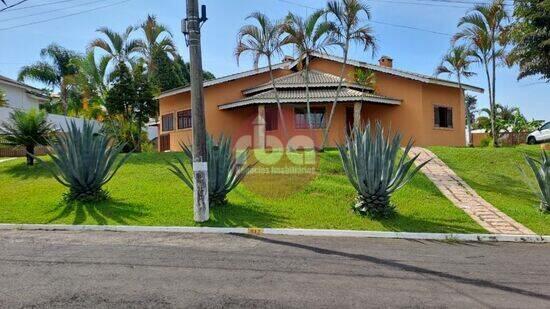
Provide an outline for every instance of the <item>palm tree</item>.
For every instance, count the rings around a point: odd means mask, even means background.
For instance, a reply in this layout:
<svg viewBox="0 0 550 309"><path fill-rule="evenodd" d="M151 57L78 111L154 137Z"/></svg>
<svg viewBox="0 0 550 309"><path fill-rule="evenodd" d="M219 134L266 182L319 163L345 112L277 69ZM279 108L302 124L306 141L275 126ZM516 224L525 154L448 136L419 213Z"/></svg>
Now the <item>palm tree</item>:
<svg viewBox="0 0 550 309"><path fill-rule="evenodd" d="M71 76L77 73L77 68L70 62L79 56L76 52L66 49L54 43L41 50L41 57L48 58L52 62L40 61L34 64L28 66L24 66L19 73L18 80L23 81L28 79L37 81L45 84L53 88L59 88L61 102L64 114L67 115L68 105L68 98L69 84L67 80Z"/></svg>
<svg viewBox="0 0 550 309"><path fill-rule="evenodd" d="M334 17L336 21L334 30L336 38L340 41L343 52L343 61L339 78L339 82L334 100L324 134L322 147L324 148L328 139L328 135L336 107L337 102L340 95L345 71L347 64L349 48L351 43L357 43L365 52L368 48L372 48L373 55L376 48L375 40L372 29L368 26L364 25L364 20L363 15L370 20L370 8L360 0L344 0L338 1L334 0L327 3L327 14Z"/></svg>
<svg viewBox="0 0 550 309"><path fill-rule="evenodd" d="M283 29L287 35L283 41L284 45L289 44L293 45L298 54L298 58L305 58L305 65L304 76L306 87L306 97L307 119L309 129L312 129L310 102L309 83L309 65L311 56L315 53L325 53L327 48L339 44L338 40L334 36L334 24L322 19L325 14L325 10L317 10L305 19L292 13L289 13L284 24Z"/></svg>
<svg viewBox="0 0 550 309"><path fill-rule="evenodd" d="M476 74L469 70L470 65L475 61L473 52L467 46L461 45L459 46L454 46L449 50L447 54L443 56L441 63L435 70L435 75L446 74L456 76L458 83L460 94L460 98L463 99L462 77L468 78ZM471 129L471 119L470 110L465 101L464 102L465 106L467 129L467 142L468 146L472 147L473 143Z"/></svg>
<svg viewBox="0 0 550 309"><path fill-rule="evenodd" d="M149 74L156 70L154 61L153 60L156 52L160 52L170 54L175 60L179 55L176 46L172 38L172 34L165 25L158 23L156 16L152 15L148 15L146 19L139 27L144 34L145 40L138 40L136 50L138 52L145 58L149 72Z"/></svg>
<svg viewBox="0 0 550 309"><path fill-rule="evenodd" d="M283 24L271 21L267 16L259 12L254 12L246 19L254 19L258 25L250 24L243 26L239 31L237 37L238 42L235 51L235 55L238 63L240 58L243 53L252 53L254 68L257 69L261 58L264 57L267 59L270 77L275 94L276 101L285 139L288 138L286 126L282 109L278 92L273 74L272 59L273 55L281 55L284 39L282 39L283 31Z"/></svg>
<svg viewBox="0 0 550 309"><path fill-rule="evenodd" d="M11 113L10 112L9 121L0 124L0 135L3 139L3 143L12 146L24 146L26 150L27 165L32 166L34 163L34 150L37 145L46 145L48 137L54 132L53 125L47 121L47 114L43 111L39 111L35 109L32 109L28 111L16 110Z"/></svg>
<svg viewBox="0 0 550 309"><path fill-rule="evenodd" d="M114 67L119 63L124 63L132 65L134 61L132 54L138 51L140 45L140 41L136 39L129 39L130 36L135 29L135 27L129 26L124 32L118 33L106 27L102 27L96 30L108 39L98 38L93 40L89 45L88 50L91 50L97 48L105 52L109 60L108 62Z"/></svg>
<svg viewBox="0 0 550 309"><path fill-rule="evenodd" d="M375 73L371 70L365 70L360 68L356 68L350 75L351 79L353 80L356 85L362 86L361 92L362 96L361 97L363 101L366 93L365 88L374 88L376 82L376 78ZM353 126L358 128L361 124L359 121L360 117L361 109L357 110L353 110L359 114L354 114L354 122Z"/></svg>
<svg viewBox="0 0 550 309"><path fill-rule="evenodd" d="M491 4L478 4L466 16L462 17L458 24L462 29L453 37L453 41L464 39L468 41L475 49L478 60L484 66L488 84L490 101L490 109L494 111L496 100L496 71L497 61L503 58L504 54L503 48L505 32L504 22L508 19L508 15L504 7L504 0L494 0ZM498 132L495 132L495 118L496 113L491 112L491 130L498 137ZM496 147L498 144L498 138L494 137L493 142ZM492 74L488 71L490 67Z"/></svg>
<svg viewBox="0 0 550 309"><path fill-rule="evenodd" d="M99 64L96 60L94 51L90 50L85 57L74 59L73 64L78 68L78 72L71 81L79 90L81 97L84 114L89 118L97 119L102 118L106 95L108 90L107 81L107 67L110 60L108 56L104 56L99 59Z"/></svg>

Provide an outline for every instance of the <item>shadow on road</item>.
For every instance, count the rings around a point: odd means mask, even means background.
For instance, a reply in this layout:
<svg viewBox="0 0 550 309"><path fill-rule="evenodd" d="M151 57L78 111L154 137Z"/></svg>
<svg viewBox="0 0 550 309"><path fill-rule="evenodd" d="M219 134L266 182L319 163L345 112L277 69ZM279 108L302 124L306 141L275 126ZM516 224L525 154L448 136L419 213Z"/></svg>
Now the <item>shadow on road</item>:
<svg viewBox="0 0 550 309"><path fill-rule="evenodd" d="M490 288L502 291L542 299L550 302L550 295L537 293L522 289L499 284L487 280L471 278L456 275L420 267L383 259L367 255L350 253L321 248L292 242L267 238L246 234L231 234L240 237L247 238L273 244L280 245L302 249L325 255L333 255L369 262L403 271L411 272L416 274L429 275L445 279L452 280L458 283L473 285L479 287Z"/></svg>

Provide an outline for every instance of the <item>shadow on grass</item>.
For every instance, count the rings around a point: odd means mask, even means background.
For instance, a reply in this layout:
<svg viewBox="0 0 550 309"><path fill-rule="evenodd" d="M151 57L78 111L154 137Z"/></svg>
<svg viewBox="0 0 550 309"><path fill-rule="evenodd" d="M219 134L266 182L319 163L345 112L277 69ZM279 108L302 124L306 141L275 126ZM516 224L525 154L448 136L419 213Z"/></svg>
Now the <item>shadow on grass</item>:
<svg viewBox="0 0 550 309"><path fill-rule="evenodd" d="M45 178L52 177L52 175L45 165L51 165L51 163L43 163L35 160L35 164L32 166L27 166L25 162L20 162L14 165L4 168L4 172L11 176L11 177L23 180L30 179L41 178Z"/></svg>
<svg viewBox="0 0 550 309"><path fill-rule="evenodd" d="M241 198L245 199L245 201L241 203L237 203L231 202L224 206L222 206L211 208L211 217L209 221L200 226L232 227L271 227L275 225L285 223L288 218L280 215L264 211L261 209L267 207L262 207L259 203L248 198L244 194L238 193Z"/></svg>
<svg viewBox="0 0 550 309"><path fill-rule="evenodd" d="M86 223L89 217L99 225L109 225L111 220L120 225L128 225L128 221L139 222L139 218L143 217L147 215L147 211L144 206L132 204L114 200L109 201L98 203L70 203L60 202L56 208L51 212L59 212L55 217L48 221L48 223L54 223L59 220L66 219L74 214L73 225L78 225Z"/></svg>
<svg viewBox="0 0 550 309"><path fill-rule="evenodd" d="M483 228L468 227L450 220L427 220L412 216L404 215L398 212L394 217L387 219L382 219L378 220L382 225L390 230L398 232L419 232L442 233L475 233L484 232Z"/></svg>

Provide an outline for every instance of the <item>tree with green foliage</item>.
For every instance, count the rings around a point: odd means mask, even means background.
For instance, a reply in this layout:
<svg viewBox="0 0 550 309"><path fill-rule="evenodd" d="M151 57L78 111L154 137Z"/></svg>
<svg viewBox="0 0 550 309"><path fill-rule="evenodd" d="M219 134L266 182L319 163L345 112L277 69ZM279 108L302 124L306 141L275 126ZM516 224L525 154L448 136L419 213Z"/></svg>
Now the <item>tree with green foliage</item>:
<svg viewBox="0 0 550 309"><path fill-rule="evenodd" d="M109 114L114 115L120 114L126 119L128 120L132 118L132 107L136 100L136 90L132 75L125 62L118 62L116 70L112 72L113 80L111 87L107 94L105 105Z"/></svg>
<svg viewBox="0 0 550 309"><path fill-rule="evenodd" d="M124 63L128 65L132 65L135 62L134 55L139 49L140 45L140 41L137 39L130 39L130 36L136 28L132 26L128 26L124 32L118 33L106 27L97 28L97 32L103 35L107 39L101 38L96 38L88 45L88 51L98 48L104 52L108 60L107 62L113 66L116 69L120 63Z"/></svg>
<svg viewBox="0 0 550 309"><path fill-rule="evenodd" d="M174 60L170 59L167 53L163 51L158 50L153 52L152 64L155 69L152 71L148 69L151 82L157 87L160 92L170 90L188 84L188 79L182 79L179 66L175 62Z"/></svg>
<svg viewBox="0 0 550 309"><path fill-rule="evenodd" d="M371 18L370 8L360 0L332 0L328 2L326 10L328 16L332 16L334 19L333 35L338 40L343 52L343 62L340 70L339 81L335 96L324 132L322 146L324 150L328 141L328 136L336 108L343 84L345 71L347 64L350 45L355 43L365 51L371 48L373 56L376 49L375 39L372 28L366 25L365 21Z"/></svg>
<svg viewBox="0 0 550 309"><path fill-rule="evenodd" d="M462 78L468 78L476 74L470 70L470 65L475 62L474 52L467 46L462 45L460 46L453 46L443 58L440 64L436 69L435 75L446 74L450 76L454 75L457 79L461 98L464 92L463 88ZM466 118L467 136L467 145L473 148L473 141L472 134L470 109L466 107L465 109L466 113L465 118Z"/></svg>
<svg viewBox="0 0 550 309"><path fill-rule="evenodd" d="M157 117L158 105L158 100L155 99L153 87L149 81L144 69L144 65L139 65L134 68L133 75L135 94L135 100L132 106L132 117L140 129L140 133L137 137L137 144L136 151L141 153L142 136L141 131L144 126L149 120L148 119Z"/></svg>
<svg viewBox="0 0 550 309"><path fill-rule="evenodd" d="M514 14L515 20L509 29L511 41L514 45L507 59L509 64L519 64L520 72L518 76L518 80L529 76L539 75L548 82L550 82L550 1L546 0L522 0L520 1L514 1Z"/></svg>
<svg viewBox="0 0 550 309"><path fill-rule="evenodd" d="M54 127L47 119L47 114L43 111L41 111L34 109L28 111L16 110L10 113L8 121L0 124L0 136L3 144L14 146L24 146L26 151L27 165L31 166L34 165L34 155L35 147L39 145L46 145L48 141L47 139L54 133Z"/></svg>
<svg viewBox="0 0 550 309"><path fill-rule="evenodd" d="M70 84L68 80L72 76L77 73L77 68L72 64L73 59L78 58L78 54L54 43L41 50L41 56L50 60L51 61L41 61L31 65L23 67L19 73L18 80L22 81L29 80L34 80L42 83L54 89L57 88L60 90L60 100L64 115L67 115L68 109L68 99Z"/></svg>

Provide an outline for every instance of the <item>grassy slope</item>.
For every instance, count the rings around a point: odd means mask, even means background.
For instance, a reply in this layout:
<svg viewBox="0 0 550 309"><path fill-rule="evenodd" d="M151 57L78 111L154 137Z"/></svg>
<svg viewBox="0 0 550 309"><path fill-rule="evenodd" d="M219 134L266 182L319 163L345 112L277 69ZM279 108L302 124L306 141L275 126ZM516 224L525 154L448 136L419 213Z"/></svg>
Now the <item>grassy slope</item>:
<svg viewBox="0 0 550 309"><path fill-rule="evenodd" d="M209 226L243 226L313 228L446 232L480 232L484 230L445 199L424 175L417 175L413 181L394 196L393 200L398 206L399 215L391 220L375 221L354 214L350 209L355 194L342 172L337 152L328 152L321 156L317 175L252 175L229 196L231 204L227 207L213 210ZM113 201L93 206L66 207L61 201L65 188L53 180L44 167L39 165L31 168L26 167L22 159L0 163L0 222L11 223L119 224L144 225L185 226L195 225L192 219L192 194L177 178L168 171L164 160L173 154L135 154L107 186Z"/></svg>
<svg viewBox="0 0 550 309"><path fill-rule="evenodd" d="M431 147L433 151L486 200L519 222L538 233L545 234L550 234L550 214L542 214L537 208L538 202L525 183L524 178L518 168L518 164L526 171L528 171L523 157L525 153L531 156L539 156L540 146L520 146L513 148L459 148Z"/></svg>

